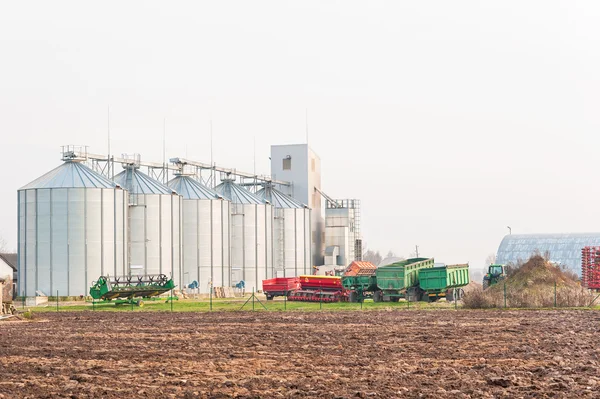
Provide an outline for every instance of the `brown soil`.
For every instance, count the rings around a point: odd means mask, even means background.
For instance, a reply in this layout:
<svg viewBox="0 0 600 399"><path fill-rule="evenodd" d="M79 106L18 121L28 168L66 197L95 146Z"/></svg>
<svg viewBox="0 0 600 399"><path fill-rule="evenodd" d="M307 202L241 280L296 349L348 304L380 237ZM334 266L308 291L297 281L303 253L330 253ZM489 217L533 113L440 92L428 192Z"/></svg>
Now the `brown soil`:
<svg viewBox="0 0 600 399"><path fill-rule="evenodd" d="M81 312L37 315L48 322L0 323L0 398L286 398L295 397L318 398L492 398L500 397L571 398L600 397L600 347L597 342L600 313L593 311L438 311L322 312L145 313Z"/></svg>

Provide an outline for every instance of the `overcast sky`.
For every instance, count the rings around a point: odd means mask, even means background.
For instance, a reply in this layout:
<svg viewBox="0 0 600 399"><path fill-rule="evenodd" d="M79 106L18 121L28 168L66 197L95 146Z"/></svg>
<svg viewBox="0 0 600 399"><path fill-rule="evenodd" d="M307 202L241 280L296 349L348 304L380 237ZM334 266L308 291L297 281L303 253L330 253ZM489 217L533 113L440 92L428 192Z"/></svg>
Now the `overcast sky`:
<svg viewBox="0 0 600 399"><path fill-rule="evenodd" d="M587 232L600 230L598 167L600 147L600 3L577 1L305 1L277 1L153 2L0 2L0 99L1 163L0 235L16 249L17 223L16 189L59 165L61 144L86 144L95 153L106 153L107 108L110 104L113 154L140 152L143 159L162 161L162 119L166 118L167 156L186 156L209 163L209 119L213 120L215 163L252 172L253 165L252 142L256 138L257 173L269 173L269 145L305 142L305 111L308 107L309 143L322 159L322 188L332 197L362 199L362 233L369 247L408 256L418 243L421 254L445 263L467 262L479 268L512 226L513 233Z"/></svg>

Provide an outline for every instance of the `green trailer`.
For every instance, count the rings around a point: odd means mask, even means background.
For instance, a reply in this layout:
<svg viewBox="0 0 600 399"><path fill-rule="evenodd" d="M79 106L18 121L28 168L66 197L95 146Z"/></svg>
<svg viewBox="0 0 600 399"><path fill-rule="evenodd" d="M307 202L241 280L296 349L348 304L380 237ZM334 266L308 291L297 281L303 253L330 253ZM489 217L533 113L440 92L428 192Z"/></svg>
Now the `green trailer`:
<svg viewBox="0 0 600 399"><path fill-rule="evenodd" d="M449 301L462 297L462 288L470 283L469 264L459 264L457 265L450 265L419 270L419 287L421 290L421 299L427 301L434 301L444 297Z"/></svg>
<svg viewBox="0 0 600 399"><path fill-rule="evenodd" d="M348 276L342 276L342 285L348 292L348 300L351 302L358 302L363 300L366 298L372 298L374 292L377 291L377 281L373 270L368 274Z"/></svg>
<svg viewBox="0 0 600 399"><path fill-rule="evenodd" d="M419 277L420 270L426 269L434 267L434 258L412 258L377 268L375 273L377 289L373 294L373 302L389 301L396 302L401 298L405 298L411 301L416 301L420 300Z"/></svg>

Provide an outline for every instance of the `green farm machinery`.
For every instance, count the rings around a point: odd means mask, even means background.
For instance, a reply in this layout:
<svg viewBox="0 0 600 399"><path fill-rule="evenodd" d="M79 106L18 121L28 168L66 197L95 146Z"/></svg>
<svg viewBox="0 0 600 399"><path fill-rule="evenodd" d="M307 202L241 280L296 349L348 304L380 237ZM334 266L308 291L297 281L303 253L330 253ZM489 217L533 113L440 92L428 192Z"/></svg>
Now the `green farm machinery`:
<svg viewBox="0 0 600 399"><path fill-rule="evenodd" d="M377 268L376 270L367 271L355 275L342 277L342 283L346 291L350 302L357 302L367 298L372 298L374 302L390 301L396 302L403 298L409 301L434 301L445 296L447 300L453 300L455 292L461 293L460 288L468 285L470 281L468 265L458 265L435 267L434 258L412 258Z"/></svg>
<svg viewBox="0 0 600 399"><path fill-rule="evenodd" d="M433 301L445 297L447 301L452 301L455 299L461 299L463 295L462 287L468 285L470 281L469 270L468 264L459 264L457 265L450 265L425 269L419 271L419 286L422 291L422 295L421 299L427 301Z"/></svg>
<svg viewBox="0 0 600 399"><path fill-rule="evenodd" d="M482 285L484 290L491 286L495 285L506 277L506 269L505 265L499 264L492 264L488 266L488 270L483 279Z"/></svg>
<svg viewBox="0 0 600 399"><path fill-rule="evenodd" d="M90 295L94 301L110 302L117 304L134 304L138 306L143 306L143 299L153 299L175 288L174 281L163 274L157 275L134 275L115 277L103 276L99 277L97 281L93 282L90 288Z"/></svg>

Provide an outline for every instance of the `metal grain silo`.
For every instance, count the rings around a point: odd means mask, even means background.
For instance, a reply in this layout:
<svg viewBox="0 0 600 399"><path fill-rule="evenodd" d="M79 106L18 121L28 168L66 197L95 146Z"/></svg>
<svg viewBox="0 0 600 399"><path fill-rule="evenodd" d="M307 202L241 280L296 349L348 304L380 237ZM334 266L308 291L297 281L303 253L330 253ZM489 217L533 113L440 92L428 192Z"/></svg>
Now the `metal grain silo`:
<svg viewBox="0 0 600 399"><path fill-rule="evenodd" d="M215 191L227 199L231 201L231 255L232 283L235 284L243 280L247 290L253 289L262 290L262 280L273 277L274 273L273 267L272 236L273 207L245 189L235 184L232 179L223 179L221 184L216 187Z"/></svg>
<svg viewBox="0 0 600 399"><path fill-rule="evenodd" d="M209 293L211 280L214 287L231 287L231 266L229 261L230 243L229 237L230 215L230 202L189 176L179 175L168 182L168 186L182 196L183 200L181 221L182 225L182 283L184 287L192 282L198 281L200 293Z"/></svg>
<svg viewBox="0 0 600 399"><path fill-rule="evenodd" d="M311 265L311 210L305 205L269 185L255 193L259 197L269 202L274 206L273 235L273 259L274 267L277 276L292 277L304 274L312 274Z"/></svg>
<svg viewBox="0 0 600 399"><path fill-rule="evenodd" d="M152 275L163 274L174 279L175 284L179 287L182 280L180 257L180 233L181 204L182 198L170 188L139 171L139 164L133 163L124 165L125 170L114 177L114 181L129 191L129 273L136 275Z"/></svg>
<svg viewBox="0 0 600 399"><path fill-rule="evenodd" d="M87 296L92 281L103 275L123 274L127 264L127 205L126 192L112 182L81 163L79 159L64 154L65 163L18 190L18 247L19 295L36 296L37 291L49 296Z"/></svg>

